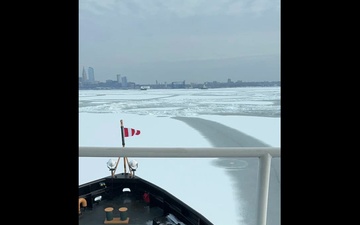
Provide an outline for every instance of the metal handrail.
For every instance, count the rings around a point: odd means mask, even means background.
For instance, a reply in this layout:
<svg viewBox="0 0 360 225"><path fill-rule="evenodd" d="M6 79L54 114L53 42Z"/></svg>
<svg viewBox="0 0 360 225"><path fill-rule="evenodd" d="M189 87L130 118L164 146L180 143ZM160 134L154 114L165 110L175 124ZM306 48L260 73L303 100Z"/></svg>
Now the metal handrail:
<svg viewBox="0 0 360 225"><path fill-rule="evenodd" d="M204 148L170 147L102 147L79 147L79 156L82 157L146 157L157 158L161 157L170 158L193 158L236 157L260 157L268 154L273 157L280 157L280 147L210 147Z"/></svg>
<svg viewBox="0 0 360 225"><path fill-rule="evenodd" d="M259 179L258 192L259 198L258 213L258 225L266 225L267 216L268 198L270 178L271 161L273 157L280 157L280 147L222 147L200 148L185 148L176 147L172 148L166 147L128 147L124 148L118 147L79 147L79 157L140 157L163 158L212 158L241 157L259 157Z"/></svg>

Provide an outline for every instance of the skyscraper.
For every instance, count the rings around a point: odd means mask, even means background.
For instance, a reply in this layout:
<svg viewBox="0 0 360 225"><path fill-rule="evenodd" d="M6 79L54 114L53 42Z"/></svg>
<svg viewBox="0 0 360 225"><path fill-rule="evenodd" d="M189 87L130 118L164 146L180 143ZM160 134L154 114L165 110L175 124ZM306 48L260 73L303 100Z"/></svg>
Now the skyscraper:
<svg viewBox="0 0 360 225"><path fill-rule="evenodd" d="M121 76L121 81L122 87L127 87L127 78L128 77L124 76L122 78Z"/></svg>
<svg viewBox="0 0 360 225"><path fill-rule="evenodd" d="M88 81L92 83L96 82L95 81L94 73L94 69L91 67L89 67L88 70Z"/></svg>
<svg viewBox="0 0 360 225"><path fill-rule="evenodd" d="M84 66L83 68L82 77L82 81L85 82L87 81L87 76Z"/></svg>

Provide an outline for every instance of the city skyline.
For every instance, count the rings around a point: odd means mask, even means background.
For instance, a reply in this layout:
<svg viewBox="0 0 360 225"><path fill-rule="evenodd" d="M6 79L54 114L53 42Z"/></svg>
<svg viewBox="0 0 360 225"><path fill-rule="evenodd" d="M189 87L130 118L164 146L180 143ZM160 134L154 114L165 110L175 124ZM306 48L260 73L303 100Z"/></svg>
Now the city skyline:
<svg viewBox="0 0 360 225"><path fill-rule="evenodd" d="M256 80L251 79L251 78L247 80L245 79L235 80L229 77L222 76L219 81L215 79L209 80L201 80L197 79L196 81L188 80L186 81L189 83L195 83L216 82L226 82L230 80L234 82L240 81L249 82L265 82L280 81L280 75L279 77L275 76L274 78L266 79L270 77L264 75L263 79L254 79ZM129 77L124 74L120 73L113 74L109 76L107 76L107 79L103 80L96 79L95 76L96 73L94 68L92 67L88 67L88 71L90 68L92 71L92 82L100 82L115 81L119 81L119 76L126 79ZM177 80L161 80L163 81L156 80L148 82L143 82L140 77L140 79L136 82L130 79L129 81L136 83L153 84L161 83L165 83L178 82L186 80L184 77L179 76ZM78 77L83 79L81 80L84 80L84 70L85 66L83 66L81 71L81 76ZM242 77L240 76L236 76L240 78ZM148 79L143 79L146 80L150 80ZM204 78L208 78L210 77L206 77ZM88 79L85 80L89 81Z"/></svg>
<svg viewBox="0 0 360 225"><path fill-rule="evenodd" d="M234 81L229 78L225 82L221 81L211 81L191 82L186 82L186 80L176 81L172 81L158 82L157 80L153 83L137 83L132 81L128 81L127 76L119 74L116 75L116 80L110 79L106 80L105 82L101 81L96 81L94 73L94 69L91 67L88 68L89 73L91 73L91 78L88 78L86 71L84 66L81 74L83 75L79 77L79 89L139 89L143 90L152 89L167 89L198 88L202 89L215 88L238 87L261 86L269 86L267 87L276 86L280 86L280 80L276 81L244 81L240 80Z"/></svg>
<svg viewBox="0 0 360 225"><path fill-rule="evenodd" d="M157 80L159 82L166 82L184 79L190 82L196 82L216 80L223 81L227 79L249 81L280 81L280 1L228 1L218 1L206 2L198 0L170 1L99 1L85 1L79 0L79 75L83 65L91 65L95 70L96 79L102 82L113 79L116 74L123 74L135 82L153 83Z"/></svg>

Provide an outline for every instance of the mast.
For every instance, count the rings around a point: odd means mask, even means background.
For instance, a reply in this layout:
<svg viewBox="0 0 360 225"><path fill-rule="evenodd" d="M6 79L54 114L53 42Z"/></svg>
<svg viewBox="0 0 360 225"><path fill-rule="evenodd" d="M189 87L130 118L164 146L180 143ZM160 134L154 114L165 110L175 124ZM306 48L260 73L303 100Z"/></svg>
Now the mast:
<svg viewBox="0 0 360 225"><path fill-rule="evenodd" d="M120 120L121 136L122 142L122 146L124 149L125 145L124 129L123 123L123 120ZM126 174L126 165L129 164L127 157L124 157L124 174ZM114 174L115 174L117 168L120 160L121 160L121 156L119 156L115 167ZM131 173L131 170L130 171Z"/></svg>

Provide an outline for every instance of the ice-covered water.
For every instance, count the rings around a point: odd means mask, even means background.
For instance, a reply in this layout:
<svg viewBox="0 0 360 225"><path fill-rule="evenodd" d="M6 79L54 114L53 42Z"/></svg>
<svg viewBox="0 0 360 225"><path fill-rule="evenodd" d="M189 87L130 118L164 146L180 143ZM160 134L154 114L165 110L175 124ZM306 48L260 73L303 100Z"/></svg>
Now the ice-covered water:
<svg viewBox="0 0 360 225"><path fill-rule="evenodd" d="M232 88L210 89L149 89L145 91L137 90L81 90L79 93L79 109L80 113L88 112L89 113L125 113L141 115L170 116L187 116L210 115L244 115L253 116L280 117L280 87L250 87L248 88Z"/></svg>
<svg viewBox="0 0 360 225"><path fill-rule="evenodd" d="M217 122L247 134L273 147L280 147L280 87L197 89L166 89L162 90L150 89L145 91L139 90L79 90L79 146L99 146L122 147L120 135L120 119L124 120L124 126L141 130L141 135L126 138L126 146L143 147L212 147L211 143L199 132L181 121L172 118L179 116L184 117L195 117ZM240 159L228 160L209 159L153 158L136 159L139 163L138 175L164 188L182 200L201 213L216 225L255 225L256 219L256 212L249 206L256 196L256 171L252 172L247 160ZM79 159L79 184L98 178L110 175L106 165L108 158L83 158ZM277 179L269 193L272 206L268 210L268 225L280 225L280 170L275 169ZM235 163L239 164L238 171L228 170L224 164L229 165ZM248 170L255 175L248 178L238 177Z"/></svg>

